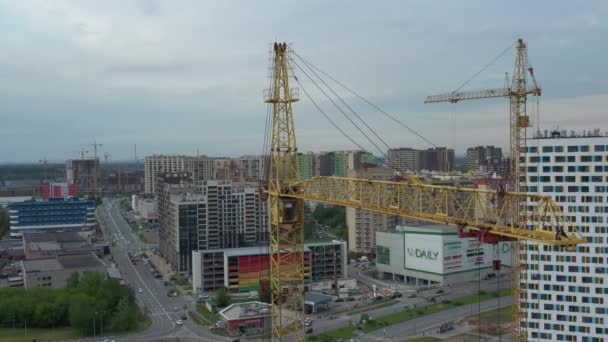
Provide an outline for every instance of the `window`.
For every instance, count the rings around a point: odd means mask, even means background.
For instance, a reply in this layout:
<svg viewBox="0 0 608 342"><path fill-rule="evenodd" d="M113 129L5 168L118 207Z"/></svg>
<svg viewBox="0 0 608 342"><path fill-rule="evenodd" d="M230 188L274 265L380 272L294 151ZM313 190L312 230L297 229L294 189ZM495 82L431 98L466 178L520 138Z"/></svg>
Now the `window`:
<svg viewBox="0 0 608 342"><path fill-rule="evenodd" d="M597 152L601 152L605 151L605 145L595 145L594 147L594 151Z"/></svg>
<svg viewBox="0 0 608 342"><path fill-rule="evenodd" d="M528 153L536 153L538 152L537 147L528 147Z"/></svg>
<svg viewBox="0 0 608 342"><path fill-rule="evenodd" d="M379 245L377 245L377 263L388 265L390 265L390 248Z"/></svg>
<svg viewBox="0 0 608 342"><path fill-rule="evenodd" d="M565 162L565 156L555 156L555 162Z"/></svg>
<svg viewBox="0 0 608 342"><path fill-rule="evenodd" d="M554 146L554 151L557 152L563 152L564 150L563 146Z"/></svg>
<svg viewBox="0 0 608 342"><path fill-rule="evenodd" d="M546 153L553 152L553 146L543 146L542 151L542 152ZM599 145L602 146L603 148L603 145Z"/></svg>
<svg viewBox="0 0 608 342"><path fill-rule="evenodd" d="M542 156L542 162L546 162L546 163L550 162L550 157L548 156Z"/></svg>
<svg viewBox="0 0 608 342"><path fill-rule="evenodd" d="M578 146L568 146L567 149L568 152L578 152L579 148L578 150Z"/></svg>
<svg viewBox="0 0 608 342"><path fill-rule="evenodd" d="M571 163L575 162L576 159L575 156L567 156L567 160L570 164Z"/></svg>
<svg viewBox="0 0 608 342"><path fill-rule="evenodd" d="M592 156L586 155L582 156L581 157L581 162L591 162L592 160Z"/></svg>
<svg viewBox="0 0 608 342"><path fill-rule="evenodd" d="M553 166L552 169L553 172L563 172L563 166Z"/></svg>
<svg viewBox="0 0 608 342"><path fill-rule="evenodd" d="M529 162L532 163L538 163L539 161L539 157L537 156L533 156L529 157Z"/></svg>
<svg viewBox="0 0 608 342"><path fill-rule="evenodd" d="M580 147L580 151L583 152L589 152L589 146L587 145L583 145L581 146Z"/></svg>
<svg viewBox="0 0 608 342"><path fill-rule="evenodd" d="M529 166L527 169L528 172L537 172L537 167L535 166Z"/></svg>

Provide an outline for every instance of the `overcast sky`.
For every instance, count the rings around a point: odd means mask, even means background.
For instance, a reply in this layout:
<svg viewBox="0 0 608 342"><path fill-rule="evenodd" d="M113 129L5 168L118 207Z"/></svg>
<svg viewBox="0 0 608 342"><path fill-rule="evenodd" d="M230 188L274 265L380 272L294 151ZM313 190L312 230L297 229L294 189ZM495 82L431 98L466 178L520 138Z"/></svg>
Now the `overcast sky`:
<svg viewBox="0 0 608 342"><path fill-rule="evenodd" d="M505 98L446 104L423 104L425 96L453 90L521 36L529 42L529 61L543 90L539 108L542 129L607 129L608 70L606 66L608 41L608 2L604 1L303 1L126 1L0 0L0 162L34 162L44 157L54 161L75 157L80 145L96 141L104 144L101 150L116 160L133 159L133 147L136 143L139 156L162 153L225 155L260 154L263 139L266 107L262 100L263 89L268 86L268 60L270 43L276 40L292 43L295 51L417 130L437 145L447 145L462 154L467 147L482 144L506 145L508 137L508 102ZM356 148L330 125L300 92L303 99L294 105L298 144L302 152ZM428 148L428 144L343 92L339 92L392 147ZM513 48L462 90L497 88L504 84L504 72L512 72L515 52ZM378 154L318 92L313 92L326 112L368 149ZM311 92L314 86L299 74L304 87ZM537 107L535 98L528 107L535 119Z"/></svg>

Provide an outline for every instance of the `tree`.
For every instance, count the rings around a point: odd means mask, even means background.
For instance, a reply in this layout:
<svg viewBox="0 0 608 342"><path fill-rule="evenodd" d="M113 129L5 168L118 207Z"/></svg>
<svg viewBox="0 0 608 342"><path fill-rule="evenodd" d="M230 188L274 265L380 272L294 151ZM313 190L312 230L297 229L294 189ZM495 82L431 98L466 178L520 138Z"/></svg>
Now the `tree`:
<svg viewBox="0 0 608 342"><path fill-rule="evenodd" d="M271 301L271 295L270 288L267 286L263 286L260 288L259 295L259 300L262 302L266 303L270 303Z"/></svg>
<svg viewBox="0 0 608 342"><path fill-rule="evenodd" d="M69 314L71 326L81 331L85 334L89 334L93 332L92 324L95 317L95 302L94 298L85 294L79 293L74 295L70 299Z"/></svg>
<svg viewBox="0 0 608 342"><path fill-rule="evenodd" d="M67 281L67 288L77 288L79 284L80 277L78 272L73 272L70 276Z"/></svg>
<svg viewBox="0 0 608 342"><path fill-rule="evenodd" d="M128 298L124 297L117 304L116 310L110 319L109 327L114 331L124 331L135 328L139 317L139 315L137 311L137 307L133 304L129 303Z"/></svg>
<svg viewBox="0 0 608 342"><path fill-rule="evenodd" d="M216 292L216 303L218 307L225 307L229 305L231 300L231 299L225 287L221 287L223 288L219 288Z"/></svg>

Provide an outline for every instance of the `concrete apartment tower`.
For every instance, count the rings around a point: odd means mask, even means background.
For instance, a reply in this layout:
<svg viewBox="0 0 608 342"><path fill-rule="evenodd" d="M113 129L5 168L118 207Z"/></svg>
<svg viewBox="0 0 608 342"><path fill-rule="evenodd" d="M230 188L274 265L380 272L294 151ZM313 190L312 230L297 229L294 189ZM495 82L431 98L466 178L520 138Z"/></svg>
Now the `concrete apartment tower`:
<svg viewBox="0 0 608 342"><path fill-rule="evenodd" d="M357 209L351 208L346 208L346 220L348 228L348 249L352 252L368 254L374 252L376 248L376 232L386 232L392 230L396 225L399 219L394 216ZM389 180L393 175L392 169L377 167L368 167L357 170L351 169L348 172L348 177L379 180Z"/></svg>
<svg viewBox="0 0 608 342"><path fill-rule="evenodd" d="M527 283L528 287L528 326L527 330L529 341L606 341L608 336L608 158L608 137L596 130L579 134L569 133L565 131L546 133L528 141L528 149L525 159L529 192L549 195L558 203L576 226L581 234L587 238L588 243L577 247L576 252L559 251L551 246L529 243L528 248L527 263L529 267Z"/></svg>

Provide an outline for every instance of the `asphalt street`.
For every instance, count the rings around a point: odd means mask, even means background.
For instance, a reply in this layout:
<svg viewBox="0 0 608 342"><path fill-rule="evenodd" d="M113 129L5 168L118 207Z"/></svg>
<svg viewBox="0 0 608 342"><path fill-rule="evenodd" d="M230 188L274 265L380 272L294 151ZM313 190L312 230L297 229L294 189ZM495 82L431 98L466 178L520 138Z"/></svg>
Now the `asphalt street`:
<svg viewBox="0 0 608 342"><path fill-rule="evenodd" d="M129 225L121 214L118 200L110 199L105 199L103 204L98 209L97 214L105 237L109 242L112 237L116 237L116 244L111 248L111 252L124 280L133 288L137 299L143 309L148 315L153 323L143 332L122 337L114 337L115 341L149 341L164 338L179 338L191 341L228 341L229 339L213 334L205 327L200 326L189 319L183 321L184 325L177 325L176 321L186 314L188 310L194 310L195 300L192 296L167 297L167 289L164 285L162 279L156 279L148 269L143 262L131 263L128 257L128 252L136 253L146 247L133 233ZM137 292L141 287L142 293Z"/></svg>

